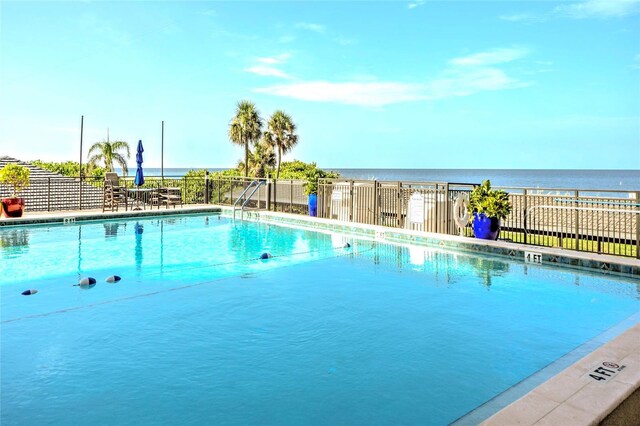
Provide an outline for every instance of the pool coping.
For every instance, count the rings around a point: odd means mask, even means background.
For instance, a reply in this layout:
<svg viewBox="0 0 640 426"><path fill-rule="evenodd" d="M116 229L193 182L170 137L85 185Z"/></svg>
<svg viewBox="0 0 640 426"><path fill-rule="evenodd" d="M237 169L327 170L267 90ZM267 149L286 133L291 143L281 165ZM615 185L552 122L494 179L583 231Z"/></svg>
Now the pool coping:
<svg viewBox="0 0 640 426"><path fill-rule="evenodd" d="M483 417L479 410L473 417L474 410L458 420L461 425L477 418L487 418L480 424L488 426L508 424L531 425L594 425L599 423L627 398L640 388L640 315L634 314L623 326L626 330L612 340L603 343L618 332L606 332L587 343L594 345L604 344L488 418ZM494 255L524 262L526 254L533 252L540 255L541 265L565 266L581 268L606 274L629 276L640 279L640 260L608 255L533 246L529 246L503 241L476 240L471 238L362 224L270 211L244 211L244 218L253 221L301 227L314 230L344 233L377 240L383 242L422 245ZM226 206L206 205L195 205L174 209L116 212L86 211L34 214L18 219L0 219L0 226L71 222L89 220L103 220L164 215L210 213L220 213L230 217L233 213L233 208ZM604 361L626 367L605 383L590 378L589 374Z"/></svg>
<svg viewBox="0 0 640 426"><path fill-rule="evenodd" d="M513 425L562 425L569 426L596 425L601 422L632 394L640 388L640 321L620 335L589 354L484 421L480 424L484 426ZM605 362L617 365L623 369L610 379L595 371ZM604 378L597 381L594 376Z"/></svg>
<svg viewBox="0 0 640 426"><path fill-rule="evenodd" d="M76 221L104 220L121 219L140 217L188 214L209 213L220 213L222 209L218 206L206 205L186 205L178 209L174 208L159 209L116 211L107 211L103 212L99 209L81 210L53 212L40 212L30 213L20 218L0 218L0 228L4 226L16 226L41 224L72 223Z"/></svg>

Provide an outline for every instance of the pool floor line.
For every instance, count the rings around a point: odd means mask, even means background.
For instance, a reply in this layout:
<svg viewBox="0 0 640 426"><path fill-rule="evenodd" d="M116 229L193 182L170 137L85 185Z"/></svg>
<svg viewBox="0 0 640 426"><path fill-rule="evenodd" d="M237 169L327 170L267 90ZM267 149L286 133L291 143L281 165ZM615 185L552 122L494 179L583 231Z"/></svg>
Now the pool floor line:
<svg viewBox="0 0 640 426"><path fill-rule="evenodd" d="M640 322L640 312L636 312L628 317L571 350L559 358L543 367L469 412L450 423L451 426L465 426L477 425L533 390L586 356Z"/></svg>
<svg viewBox="0 0 640 426"><path fill-rule="evenodd" d="M76 306L48 312L29 315L21 317L0 321L0 324L5 324L23 320L43 317L88 308L130 300L139 298L148 297L173 291L192 288L203 285L210 284L229 279L243 276L245 273L234 275L177 287L173 287L152 292L129 296L121 298L92 303L87 305ZM373 250L375 246L375 244L365 250L355 253L352 251L340 253L320 259L314 260L324 260L332 258L344 257L351 255L355 256ZM263 259L259 257L239 262L229 262L212 265L205 267L212 267L230 264L240 264ZM293 256L312 253L321 251L313 251L294 253L287 255L274 256L271 258L284 258L289 256ZM173 273L198 268L188 268L181 270L173 270L168 273ZM333 247L330 249L326 249L326 251L337 249ZM285 268L294 265L284 265ZM79 285L75 283L72 287ZM154 275L158 273L148 274Z"/></svg>

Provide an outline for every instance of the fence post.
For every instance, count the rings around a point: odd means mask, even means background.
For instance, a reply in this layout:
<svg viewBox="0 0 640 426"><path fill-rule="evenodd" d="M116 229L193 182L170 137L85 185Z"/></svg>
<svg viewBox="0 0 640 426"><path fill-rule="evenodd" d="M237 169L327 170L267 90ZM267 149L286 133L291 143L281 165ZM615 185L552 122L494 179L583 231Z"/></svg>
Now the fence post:
<svg viewBox="0 0 640 426"><path fill-rule="evenodd" d="M575 235L576 247L575 249L579 251L580 249L579 222L579 212L578 207L579 205L578 200L579 196L579 192L577 189L575 192L575 231L574 229Z"/></svg>
<svg viewBox="0 0 640 426"><path fill-rule="evenodd" d="M325 182L319 179L317 189L318 190L317 197L317 211L320 212L318 216L324 218L329 217L328 213L325 212L326 205L325 194Z"/></svg>
<svg viewBox="0 0 640 426"><path fill-rule="evenodd" d="M639 212L635 217L636 217L636 239L635 237L636 243L636 258L640 260L640 191L636 191L635 194L635 202Z"/></svg>
<svg viewBox="0 0 640 426"><path fill-rule="evenodd" d="M234 189L234 184L235 182L233 178L231 178L230 181L230 205L233 206L234 204L234 199L233 195Z"/></svg>
<svg viewBox="0 0 640 426"><path fill-rule="evenodd" d="M396 215L397 213L396 222L396 226L397 228L401 227L401 223L402 203L402 184L399 180L397 183L397 203L396 210L397 208Z"/></svg>
<svg viewBox="0 0 640 426"><path fill-rule="evenodd" d="M184 194L182 198L186 201L187 199L187 180L186 176L182 178L183 182L183 194Z"/></svg>
<svg viewBox="0 0 640 426"><path fill-rule="evenodd" d="M279 180L275 179L273 181L273 205L273 211L277 211L278 206L277 191L278 181Z"/></svg>
<svg viewBox="0 0 640 426"><path fill-rule="evenodd" d="M450 212L449 205L453 200L450 201L449 191L450 191L448 182L446 182L445 185L445 192L444 196L445 204L445 226L444 233L448 235L451 234L451 226L452 217L450 217Z"/></svg>
<svg viewBox="0 0 640 426"><path fill-rule="evenodd" d="M290 187L290 196L289 209L289 213L292 213L292 207L293 189L293 180L291 179L289 183Z"/></svg>
<svg viewBox="0 0 640 426"><path fill-rule="evenodd" d="M51 177L48 177L47 199L47 211L51 211Z"/></svg>
<svg viewBox="0 0 640 426"><path fill-rule="evenodd" d="M527 230L528 222L528 190L525 188L523 191L523 199L524 219L523 217L524 243L525 245L528 244L528 234Z"/></svg>
<svg viewBox="0 0 640 426"><path fill-rule="evenodd" d="M82 210L82 173L80 169L79 182L79 210Z"/></svg>
<svg viewBox="0 0 640 426"><path fill-rule="evenodd" d="M267 193L266 198L266 209L267 211L271 211L271 179L267 179L266 190Z"/></svg>
<svg viewBox="0 0 640 426"><path fill-rule="evenodd" d="M205 185L204 194L204 202L205 204L209 204L209 172L207 171L205 171L205 176L204 181Z"/></svg>
<svg viewBox="0 0 640 426"><path fill-rule="evenodd" d="M352 179L349 184L349 205L350 203L349 212L349 221L353 223L353 219L354 199L354 192L353 190L354 186L354 182Z"/></svg>
<svg viewBox="0 0 640 426"><path fill-rule="evenodd" d="M378 186L378 182L376 179L373 184L373 203L374 221L374 225L379 225L380 220L379 219L380 212L379 209L379 201Z"/></svg>

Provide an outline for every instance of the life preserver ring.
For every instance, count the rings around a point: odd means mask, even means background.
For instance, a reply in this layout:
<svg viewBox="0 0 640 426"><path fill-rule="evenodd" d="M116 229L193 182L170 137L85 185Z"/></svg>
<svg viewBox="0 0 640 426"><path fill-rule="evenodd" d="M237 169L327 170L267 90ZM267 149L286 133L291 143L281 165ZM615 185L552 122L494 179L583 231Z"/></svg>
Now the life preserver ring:
<svg viewBox="0 0 640 426"><path fill-rule="evenodd" d="M453 218L456 223L460 228L464 228L467 224L470 218L470 215L467 208L469 203L469 195L463 192L458 195L455 201L454 206L454 211ZM460 214L462 210L463 214Z"/></svg>

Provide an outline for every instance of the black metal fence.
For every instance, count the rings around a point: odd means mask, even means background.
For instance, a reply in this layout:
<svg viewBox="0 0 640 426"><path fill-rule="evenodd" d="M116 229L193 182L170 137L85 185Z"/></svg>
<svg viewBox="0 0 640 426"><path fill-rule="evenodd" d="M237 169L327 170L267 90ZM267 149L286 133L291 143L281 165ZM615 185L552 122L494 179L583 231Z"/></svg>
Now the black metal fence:
<svg viewBox="0 0 640 426"><path fill-rule="evenodd" d="M509 195L513 208L512 212L502 223L500 239L530 245L544 246L640 258L640 191L510 188L502 187ZM476 184L462 183L391 182L325 179L320 181L318 195L318 216L346 221L445 234L473 236L469 222L461 228L456 222L455 202L461 194L470 192Z"/></svg>
<svg viewBox="0 0 640 426"><path fill-rule="evenodd" d="M529 245L553 247L640 258L640 191L511 188L503 187L509 194L513 209L511 214L503 221L500 239ZM456 201L461 194L469 193L476 184L472 183L412 182L391 182L362 180L320 179L318 187L318 216L337 220L453 235L473 236L470 224L460 228L456 222ZM97 209L103 206L103 180L89 178L49 177L31 179L31 185L20 194L26 199L27 212ZM207 175L203 177L146 177L142 188L179 188L183 204L213 204L233 206L252 180L243 178L213 178ZM265 181L245 207L308 215L308 198L303 189L307 182L300 180ZM132 178L120 178L120 184L130 188L136 187ZM10 197L9 187L0 185L0 197Z"/></svg>

